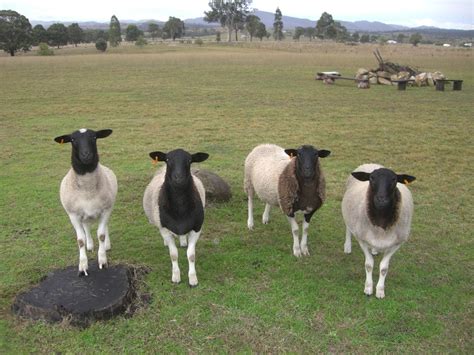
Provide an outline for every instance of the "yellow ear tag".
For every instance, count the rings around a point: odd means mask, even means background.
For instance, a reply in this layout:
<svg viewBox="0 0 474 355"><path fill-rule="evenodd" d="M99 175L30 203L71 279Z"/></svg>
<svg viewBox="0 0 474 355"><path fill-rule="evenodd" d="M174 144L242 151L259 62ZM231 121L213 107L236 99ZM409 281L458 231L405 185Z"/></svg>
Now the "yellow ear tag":
<svg viewBox="0 0 474 355"><path fill-rule="evenodd" d="M64 144L64 139L61 139L61 140L60 144Z"/></svg>
<svg viewBox="0 0 474 355"><path fill-rule="evenodd" d="M404 179L404 183L405 185L409 185L411 183L406 179Z"/></svg>
<svg viewBox="0 0 474 355"><path fill-rule="evenodd" d="M158 157L154 157L156 158L152 160L152 164L156 166L158 162L159 162Z"/></svg>
<svg viewBox="0 0 474 355"><path fill-rule="evenodd" d="M291 152L289 156L290 158L288 159L292 159L293 158L293 154Z"/></svg>

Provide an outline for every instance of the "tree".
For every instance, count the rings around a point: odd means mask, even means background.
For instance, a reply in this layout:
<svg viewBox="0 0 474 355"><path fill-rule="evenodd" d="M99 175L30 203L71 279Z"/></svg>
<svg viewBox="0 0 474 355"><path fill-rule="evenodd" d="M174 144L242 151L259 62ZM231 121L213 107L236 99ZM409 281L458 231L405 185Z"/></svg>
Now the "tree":
<svg viewBox="0 0 474 355"><path fill-rule="evenodd" d="M421 34L419 33L415 33L410 36L409 41L414 46L416 46L421 42L422 38Z"/></svg>
<svg viewBox="0 0 474 355"><path fill-rule="evenodd" d="M267 32L265 24L262 22L260 22L258 26L258 29L256 33L256 37L260 39L260 41L262 41L264 37L268 37L268 32Z"/></svg>
<svg viewBox="0 0 474 355"><path fill-rule="evenodd" d="M68 28L68 33L69 41L75 45L77 48L77 44L82 42L83 40L83 32L82 28L77 24L79 23L72 23Z"/></svg>
<svg viewBox="0 0 474 355"><path fill-rule="evenodd" d="M360 42L363 43L369 43L370 41L370 36L367 34L363 34L360 38Z"/></svg>
<svg viewBox="0 0 474 355"><path fill-rule="evenodd" d="M108 35L110 44L113 47L119 46L122 40L121 33L121 28L120 23L118 19L115 15L113 15L110 22Z"/></svg>
<svg viewBox="0 0 474 355"><path fill-rule="evenodd" d="M107 32L103 30L93 29L87 29L83 31L83 41L86 43L96 43L98 39L103 39L106 41L108 40L108 36Z"/></svg>
<svg viewBox="0 0 474 355"><path fill-rule="evenodd" d="M302 27L296 27L295 30L293 37L293 39L297 40L299 41L301 36L304 35L305 31L306 30Z"/></svg>
<svg viewBox="0 0 474 355"><path fill-rule="evenodd" d="M19 50L23 50L26 51L30 49L33 40L32 33L32 27L28 19L24 16L12 10L0 10L0 48L12 56Z"/></svg>
<svg viewBox="0 0 474 355"><path fill-rule="evenodd" d="M143 36L139 36L135 42L135 45L141 47L142 47L148 44L148 42Z"/></svg>
<svg viewBox="0 0 474 355"><path fill-rule="evenodd" d="M185 30L185 25L183 21L181 19L173 17L169 17L169 19L165 24L163 28L163 33L162 35L164 39L171 38L174 42L176 38L180 38L184 36Z"/></svg>
<svg viewBox="0 0 474 355"><path fill-rule="evenodd" d="M248 32L250 36L250 41L252 41L253 37L255 37L259 28L259 24L261 23L259 17L254 15L248 15L246 19L246 29Z"/></svg>
<svg viewBox="0 0 474 355"><path fill-rule="evenodd" d="M127 26L126 31L126 41L135 41L141 36L143 36L143 31L139 30L137 26L132 24L131 24Z"/></svg>
<svg viewBox="0 0 474 355"><path fill-rule="evenodd" d="M316 35L316 29L313 27L309 27L305 28L305 36L307 36L311 42L315 37Z"/></svg>
<svg viewBox="0 0 474 355"><path fill-rule="evenodd" d="M246 18L250 12L249 7L253 0L212 0L207 4L212 10L203 12L205 15L204 20L207 22L219 22L224 27L228 29L228 40L230 43L232 36L232 31L242 29L245 23ZM236 40L237 38L237 32L236 34Z"/></svg>
<svg viewBox="0 0 474 355"><path fill-rule="evenodd" d="M155 23L149 23L148 26L148 33L149 31L151 38L154 40L156 38L160 37L161 33L160 27Z"/></svg>
<svg viewBox="0 0 474 355"><path fill-rule="evenodd" d="M101 38L100 38L96 41L95 45L97 50L104 52L106 51L107 47L107 41L105 39Z"/></svg>
<svg viewBox="0 0 474 355"><path fill-rule="evenodd" d="M346 28L338 22L334 21L332 15L324 11L320 18L317 22L316 27L316 36L321 39L330 39L334 40L336 39L341 41L349 38L349 34Z"/></svg>
<svg viewBox="0 0 474 355"><path fill-rule="evenodd" d="M275 40L279 41L283 39L284 37L283 30L283 26L282 15L281 11L278 6L277 8L274 16L273 31L273 36Z"/></svg>
<svg viewBox="0 0 474 355"><path fill-rule="evenodd" d="M49 44L58 48L62 45L67 45L68 41L68 30L64 24L59 23L55 23L50 26L47 30Z"/></svg>
<svg viewBox="0 0 474 355"><path fill-rule="evenodd" d="M397 42L400 43L404 43L406 36L405 34L401 33L399 34L398 34L397 38Z"/></svg>
<svg viewBox="0 0 474 355"><path fill-rule="evenodd" d="M360 36L358 32L354 32L351 37L352 41L357 42L359 42L360 38Z"/></svg>
<svg viewBox="0 0 474 355"><path fill-rule="evenodd" d="M41 25L39 24L35 26L32 31L32 44L35 45L39 45L39 43L46 43L48 40L47 32L45 28Z"/></svg>

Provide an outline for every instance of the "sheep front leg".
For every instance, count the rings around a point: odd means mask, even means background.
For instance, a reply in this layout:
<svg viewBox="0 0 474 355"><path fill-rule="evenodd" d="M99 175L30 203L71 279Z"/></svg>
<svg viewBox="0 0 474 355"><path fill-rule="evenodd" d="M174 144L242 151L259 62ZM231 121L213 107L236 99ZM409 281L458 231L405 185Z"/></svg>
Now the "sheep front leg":
<svg viewBox="0 0 474 355"><path fill-rule="evenodd" d="M110 217L111 211L106 211L100 216L99 223L97 232L97 236L99 241L98 258L99 269L101 269L108 266L107 261L106 250L107 250L106 246L106 242L108 234L108 230L107 225ZM109 242L109 248L110 246L110 240Z"/></svg>
<svg viewBox="0 0 474 355"><path fill-rule="evenodd" d="M346 231L344 247L344 253L349 254L351 253L351 232L347 226L346 227Z"/></svg>
<svg viewBox="0 0 474 355"><path fill-rule="evenodd" d="M198 281L196 272L195 267L195 247L198 240L200 236L201 231L196 232L192 230L189 234L188 241L187 255L189 267L188 277L189 279L189 283L190 287L194 287L198 285Z"/></svg>
<svg viewBox="0 0 474 355"><path fill-rule="evenodd" d="M287 216L289 222L291 227L293 239L293 252L294 256L299 257L301 257L301 251L299 241L299 228L294 215L290 216Z"/></svg>
<svg viewBox="0 0 474 355"><path fill-rule="evenodd" d="M302 236L300 247L302 255L308 256L310 255L307 244L308 231L311 218L315 211L313 211L304 215L304 219L302 227L303 227L303 231Z"/></svg>
<svg viewBox="0 0 474 355"><path fill-rule="evenodd" d="M76 232L77 239L77 243L79 248L79 258L78 275L81 276L83 275L88 276L87 269L88 271L88 262L85 243L86 241L86 234L84 230L82 222L79 216L73 215L69 215L70 220Z"/></svg>
<svg viewBox="0 0 474 355"><path fill-rule="evenodd" d="M381 299L385 297L384 290L384 284L386 276L388 272L388 270L390 259L395 252L400 248L400 245L397 245L386 251L385 252L380 264L380 273L378 282L376 288L376 297Z"/></svg>
<svg viewBox="0 0 474 355"><path fill-rule="evenodd" d="M365 261L366 279L365 284L364 293L368 296L372 295L373 291L373 283L372 274L374 262L372 254L371 254L369 246L364 242L363 241L359 241L360 246L364 253L365 257Z"/></svg>
<svg viewBox="0 0 474 355"><path fill-rule="evenodd" d="M160 231L162 235L166 245L168 246L169 250L170 257L172 265L172 282L176 284L180 283L181 282L180 271L178 263L178 250L176 246L174 238L172 233L166 229L160 229Z"/></svg>

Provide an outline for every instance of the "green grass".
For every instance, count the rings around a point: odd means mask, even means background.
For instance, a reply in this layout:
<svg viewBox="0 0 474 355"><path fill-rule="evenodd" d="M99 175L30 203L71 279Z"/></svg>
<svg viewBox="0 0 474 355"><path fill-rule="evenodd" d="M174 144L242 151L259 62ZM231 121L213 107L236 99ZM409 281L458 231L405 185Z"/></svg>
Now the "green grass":
<svg viewBox="0 0 474 355"><path fill-rule="evenodd" d="M226 46L158 45L139 48L122 46L102 54L88 48L58 50L53 57L24 56L0 58L0 145L2 149L0 176L0 353L55 352L237 352L434 352L473 353L473 173L473 138L474 67L471 51L431 47L387 46L380 49L389 60L431 70L440 70L451 78L464 78L463 91L436 92L433 88L410 88L400 93L395 87L377 86L359 91L351 81L328 86L312 79L319 70L338 70L349 77L360 67L376 67L372 46L301 45L257 43L238 47ZM114 170L119 180L119 194L110 223L112 247L108 260L147 266L152 270L145 279L153 302L130 319L121 317L80 330L64 324L54 325L17 319L9 310L16 294L36 283L50 270L76 264L78 256L73 229L59 201L59 184L69 167L70 146L54 144L53 137L81 128L113 128L113 135L99 142L100 161ZM143 192L154 171L148 152L172 148L209 152L211 158L200 166L216 172L230 182L234 197L229 203L208 206L202 237L197 246L197 271L200 285L192 290L187 285L187 262L183 250L179 250L183 284L171 285L171 261L157 229L147 223L141 204ZM352 256L343 254L344 228L340 208L344 185L349 172L363 162L379 162L401 173L416 175L417 181L410 186L416 203L411 239L392 257L384 301L363 295L365 277L363 255L354 241ZM262 203L256 203L256 229L250 233L246 227L246 200L242 189L243 161L252 147L265 141L292 148L305 143L333 151L322 163L327 179L327 202L312 220L309 239L311 256L297 261L292 255L292 237L286 218L275 208L270 225L261 226Z"/></svg>

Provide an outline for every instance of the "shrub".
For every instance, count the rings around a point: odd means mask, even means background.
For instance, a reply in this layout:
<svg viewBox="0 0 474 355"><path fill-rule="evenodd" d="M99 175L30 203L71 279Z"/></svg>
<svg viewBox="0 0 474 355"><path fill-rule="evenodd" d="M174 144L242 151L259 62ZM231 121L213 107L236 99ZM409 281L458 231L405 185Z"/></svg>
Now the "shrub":
<svg viewBox="0 0 474 355"><path fill-rule="evenodd" d="M203 44L203 40L199 38L195 40L194 43L200 46L204 45Z"/></svg>
<svg viewBox="0 0 474 355"><path fill-rule="evenodd" d="M143 36L139 36L135 43L136 46L143 47L143 46L148 44L148 42Z"/></svg>
<svg viewBox="0 0 474 355"><path fill-rule="evenodd" d="M39 46L38 55L43 56L50 56L54 55L54 51L51 49L49 47L47 43L41 42L43 43L39 43Z"/></svg>
<svg viewBox="0 0 474 355"><path fill-rule="evenodd" d="M96 49L100 51L105 52L107 48L107 41L101 38L99 38L96 42L95 47L96 45Z"/></svg>

